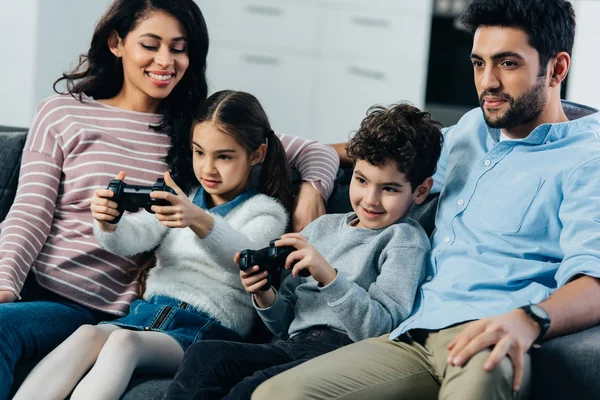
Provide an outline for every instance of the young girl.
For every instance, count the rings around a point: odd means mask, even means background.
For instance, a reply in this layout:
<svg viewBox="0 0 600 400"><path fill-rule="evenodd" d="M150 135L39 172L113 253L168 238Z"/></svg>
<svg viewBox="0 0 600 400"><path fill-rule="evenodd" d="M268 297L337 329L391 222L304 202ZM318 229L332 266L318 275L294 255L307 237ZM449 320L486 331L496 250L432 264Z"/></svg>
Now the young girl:
<svg viewBox="0 0 600 400"><path fill-rule="evenodd" d="M91 207L96 222L94 228L96 238L105 249L125 257L156 248L157 266L150 271L144 299L133 302L128 316L95 326L85 325L40 362L25 381L14 399L45 398L50 399L66 397L76 385L71 399L117 399L122 395L134 370L141 368L146 372L173 374L177 369L187 347L195 341L203 339L240 340L250 332L254 314L253 307L238 279L239 271L233 260L235 253L246 248L258 249L267 245L271 239L284 233L288 219L285 205L290 206L291 191L285 154L281 143L273 133L265 113L254 96L241 92L224 91L213 94L200 109L192 140L194 173L201 186L189 196L165 173L165 182L177 193L153 192L151 196L169 201L171 206L152 206L154 214L143 212L124 215L116 225L108 222L118 216L117 203L111 200L113 193L106 189L97 189ZM258 188L248 187L251 168L264 160ZM78 383L92 364L92 370ZM122 171L116 178L125 179ZM39 392L39 387L44 387L43 396Z"/></svg>
<svg viewBox="0 0 600 400"><path fill-rule="evenodd" d="M81 326L124 315L139 294L139 283L130 273L140 262L140 257L122 257L106 251L95 240L89 207L95 188L104 187L121 170L127 170L127 183L151 186L169 168L175 181L186 193L194 179L191 166L191 151L187 143L194 113L207 94L205 74L208 37L202 14L193 0L115 0L97 26L88 52L74 72L64 76L69 94L55 96L41 102L25 146L17 195L3 226L0 238L0 399L9 398L16 363L21 360L36 360L46 354ZM330 192L338 163L337 155L326 146L287 136L281 136L291 166L298 168L303 180L295 220L307 220L299 213L319 209Z"/></svg>

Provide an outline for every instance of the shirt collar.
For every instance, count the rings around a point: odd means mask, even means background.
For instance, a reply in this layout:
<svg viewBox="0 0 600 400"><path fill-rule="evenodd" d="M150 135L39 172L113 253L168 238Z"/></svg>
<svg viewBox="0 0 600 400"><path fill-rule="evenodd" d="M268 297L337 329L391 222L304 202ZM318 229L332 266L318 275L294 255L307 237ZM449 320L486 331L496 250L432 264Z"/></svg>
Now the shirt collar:
<svg viewBox="0 0 600 400"><path fill-rule="evenodd" d="M217 216L225 217L230 211L256 194L257 194L257 190L253 188L245 191L241 193L229 202L210 208L208 205L207 198L208 194L201 185L194 196L193 203L203 209L208 211L212 214L219 215Z"/></svg>
<svg viewBox="0 0 600 400"><path fill-rule="evenodd" d="M518 143L533 145L539 145L545 143L553 142L563 138L574 131L589 130L595 126L597 131L600 132L600 112L596 109L591 107L568 101L562 100L563 109L569 121L567 122L548 124L543 124L535 128L529 135ZM489 135L497 144L500 139L500 129L492 128L486 125Z"/></svg>

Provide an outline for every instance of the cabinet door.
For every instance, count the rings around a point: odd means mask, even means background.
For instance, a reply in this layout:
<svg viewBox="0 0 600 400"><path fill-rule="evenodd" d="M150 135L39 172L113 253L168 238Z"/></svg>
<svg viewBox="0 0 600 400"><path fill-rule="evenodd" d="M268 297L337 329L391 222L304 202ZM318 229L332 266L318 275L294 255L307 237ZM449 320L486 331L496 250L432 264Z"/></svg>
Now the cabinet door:
<svg viewBox="0 0 600 400"><path fill-rule="evenodd" d="M225 42L228 46L237 45L249 46L259 49L277 49L289 51L313 52L315 48L317 29L318 10L311 1L295 2L289 2L258 0L218 0L217 15L218 24L212 32L216 41Z"/></svg>
<svg viewBox="0 0 600 400"><path fill-rule="evenodd" d="M292 135L310 138L316 137L313 131L313 123L314 117L312 104L315 70L315 62L313 58L295 55L284 55L273 52L264 52L246 51L221 47L213 49L209 57L208 71L209 87L211 93L220 90L229 89L246 91L256 96L264 107L270 119L274 131Z"/></svg>
<svg viewBox="0 0 600 400"><path fill-rule="evenodd" d="M316 84L317 89L316 104L316 125L319 139L327 143L347 141L351 133L357 130L369 107L376 105L381 105L385 106L402 101L408 101L419 107L423 107L425 90L425 70L421 67L421 63L409 62L386 62L374 59L353 62L331 59L322 61Z"/></svg>
<svg viewBox="0 0 600 400"><path fill-rule="evenodd" d="M340 9L325 7L322 14L323 34L319 44L324 56L361 57L366 59L374 57L378 59L397 59L413 61L422 61L428 59L431 21L431 15L426 13L410 11L399 11L387 12L380 10L363 10L359 8Z"/></svg>

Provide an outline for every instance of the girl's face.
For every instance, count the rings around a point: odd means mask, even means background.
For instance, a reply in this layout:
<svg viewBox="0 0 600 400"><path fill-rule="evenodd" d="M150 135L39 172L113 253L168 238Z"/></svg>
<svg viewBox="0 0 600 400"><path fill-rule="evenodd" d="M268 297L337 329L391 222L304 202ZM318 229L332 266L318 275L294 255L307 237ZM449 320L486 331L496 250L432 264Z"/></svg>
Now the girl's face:
<svg viewBox="0 0 600 400"><path fill-rule="evenodd" d="M185 31L179 21L170 15L163 12L150 12L134 29L128 33L124 41L114 31L109 39L109 48L114 55L122 60L124 75L124 83L120 93L134 109L147 112L155 112L161 100L169 95L184 75L189 65L189 61Z"/></svg>
<svg viewBox="0 0 600 400"><path fill-rule="evenodd" d="M248 154L247 150L231 136L221 131L215 123L210 121L196 124L193 130L192 146L193 154L193 167L195 175L203 187L210 195L215 206L228 202L233 199L247 188L249 176L253 166L261 161L265 153L266 147L263 143L253 155Z"/></svg>

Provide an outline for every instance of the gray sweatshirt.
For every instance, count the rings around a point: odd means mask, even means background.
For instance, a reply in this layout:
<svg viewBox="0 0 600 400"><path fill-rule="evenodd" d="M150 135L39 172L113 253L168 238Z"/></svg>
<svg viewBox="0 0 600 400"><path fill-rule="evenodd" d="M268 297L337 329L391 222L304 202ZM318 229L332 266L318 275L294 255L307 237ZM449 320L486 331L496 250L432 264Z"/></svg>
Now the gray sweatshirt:
<svg viewBox="0 0 600 400"><path fill-rule="evenodd" d="M422 227L412 219L405 218L390 226L377 230L353 227L349 224L356 219L356 213L324 215L309 225L301 232L307 239L338 272L337 277L327 286L319 287L318 282L311 277L294 278L290 275L283 281L280 292L276 293L275 302L269 308L261 309L254 303L255 307L269 329L279 338L287 338L315 326L326 326L334 330L344 332L354 341L389 333L411 314L418 286L424 279L428 254L430 250L430 242Z"/></svg>

